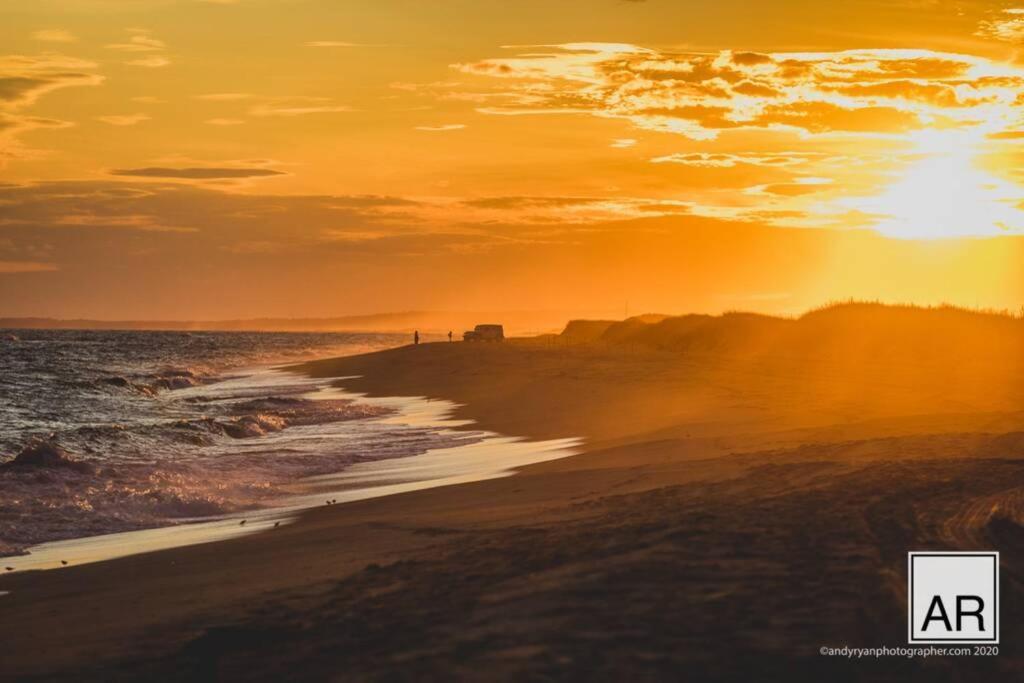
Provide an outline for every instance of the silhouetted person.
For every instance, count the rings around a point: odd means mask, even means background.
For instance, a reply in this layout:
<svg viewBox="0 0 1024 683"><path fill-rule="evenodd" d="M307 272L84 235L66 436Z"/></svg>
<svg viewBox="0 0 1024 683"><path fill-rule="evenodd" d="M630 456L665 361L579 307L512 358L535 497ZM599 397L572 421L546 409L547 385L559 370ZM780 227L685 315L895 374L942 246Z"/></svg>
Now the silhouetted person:
<svg viewBox="0 0 1024 683"><path fill-rule="evenodd" d="M417 345L419 344L419 333L417 329L415 332L414 330L414 344Z"/></svg>
<svg viewBox="0 0 1024 683"><path fill-rule="evenodd" d="M450 330L448 334L448 338L450 343L453 341L453 332Z"/></svg>

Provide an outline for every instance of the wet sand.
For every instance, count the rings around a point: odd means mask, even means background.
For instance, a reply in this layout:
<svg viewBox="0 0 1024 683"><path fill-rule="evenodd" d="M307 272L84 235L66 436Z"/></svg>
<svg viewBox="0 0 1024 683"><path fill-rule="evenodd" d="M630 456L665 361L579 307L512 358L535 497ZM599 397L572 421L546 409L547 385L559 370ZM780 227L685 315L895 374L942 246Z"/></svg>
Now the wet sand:
<svg viewBox="0 0 1024 683"><path fill-rule="evenodd" d="M847 367L803 367L781 358L748 360L631 349L521 342L502 345L433 344L310 364L303 369L318 376L338 376L345 389L383 396L432 396L462 403L456 414L500 433L542 439L581 436L583 454L523 468L514 476L315 509L287 527L242 538L52 571L0 574L0 614L6 630L0 677L54 680L680 680L1010 680L1022 670L1020 611L1024 562L1024 404L1019 387L957 378L930 366L893 366L880 359L846 380ZM998 658L849 661L821 657L819 647L905 646L905 564L908 549L998 549L1002 554L1002 646Z"/></svg>

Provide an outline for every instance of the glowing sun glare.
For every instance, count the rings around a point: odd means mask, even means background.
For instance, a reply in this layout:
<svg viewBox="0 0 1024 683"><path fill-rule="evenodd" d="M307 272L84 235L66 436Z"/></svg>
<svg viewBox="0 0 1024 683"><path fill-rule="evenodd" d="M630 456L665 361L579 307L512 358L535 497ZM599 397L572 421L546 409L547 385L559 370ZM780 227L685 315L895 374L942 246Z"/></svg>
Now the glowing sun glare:
<svg viewBox="0 0 1024 683"><path fill-rule="evenodd" d="M993 236L1024 232L1024 212L1017 208L1022 200L1022 188L1000 178L977 166L977 155L984 138L977 132L930 130L918 135L918 157L900 176L879 195L855 200L855 208L880 218L874 228L887 236L904 239L933 239Z"/></svg>

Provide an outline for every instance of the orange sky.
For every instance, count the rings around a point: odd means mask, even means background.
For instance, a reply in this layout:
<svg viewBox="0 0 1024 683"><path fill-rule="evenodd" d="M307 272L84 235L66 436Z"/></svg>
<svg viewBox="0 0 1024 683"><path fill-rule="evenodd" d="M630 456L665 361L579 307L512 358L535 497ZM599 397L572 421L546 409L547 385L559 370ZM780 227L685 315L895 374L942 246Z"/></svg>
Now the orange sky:
<svg viewBox="0 0 1024 683"><path fill-rule="evenodd" d="M1020 158L1024 139L1024 4L930 0L856 3L617 0L544 2L375 0L39 0L0 7L0 315L118 318L217 318L336 315L414 309L529 309L615 315L622 312L750 309L793 313L832 299L862 298L1018 309L1024 302L1024 192Z"/></svg>

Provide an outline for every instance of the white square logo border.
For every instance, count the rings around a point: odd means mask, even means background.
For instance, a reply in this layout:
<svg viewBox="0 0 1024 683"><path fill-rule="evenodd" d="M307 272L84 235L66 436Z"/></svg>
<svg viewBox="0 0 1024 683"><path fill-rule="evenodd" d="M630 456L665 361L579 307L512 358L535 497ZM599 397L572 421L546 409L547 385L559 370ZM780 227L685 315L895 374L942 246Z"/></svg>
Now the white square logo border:
<svg viewBox="0 0 1024 683"><path fill-rule="evenodd" d="M908 618L907 628L909 644L999 644L999 551L909 551L907 560L908 576L907 610ZM990 561L992 565L991 583L983 593L992 595L992 610L985 613L990 615L992 626L992 637L980 637L976 635L969 635L962 637L930 637L925 635L915 638L915 607L920 607L915 605L915 558L926 559L948 558L961 560L971 558ZM978 592L976 580L972 586L956 586L955 590L970 591L972 595ZM979 567L972 570L977 575ZM921 572L919 561L917 571ZM989 571L984 567L984 574ZM919 576L919 584L923 582Z"/></svg>

